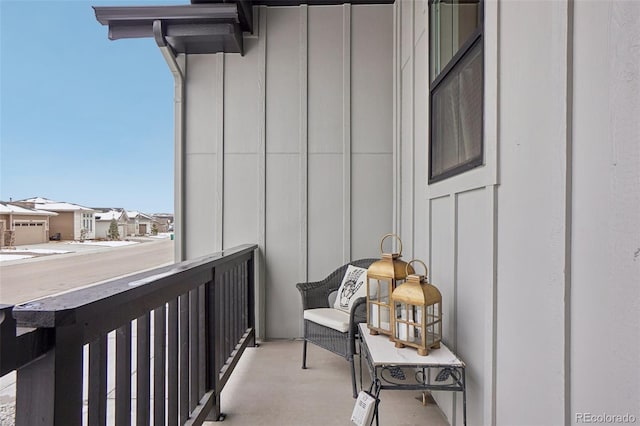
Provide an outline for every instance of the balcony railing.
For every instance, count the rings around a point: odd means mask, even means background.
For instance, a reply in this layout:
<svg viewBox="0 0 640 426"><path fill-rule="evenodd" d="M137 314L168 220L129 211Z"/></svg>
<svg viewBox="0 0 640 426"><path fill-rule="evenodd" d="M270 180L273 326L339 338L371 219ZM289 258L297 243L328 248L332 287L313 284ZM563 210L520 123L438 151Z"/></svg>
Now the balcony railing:
<svg viewBox="0 0 640 426"><path fill-rule="evenodd" d="M255 344L254 267L255 245L245 245L198 259L183 262L17 306L0 305L0 377L15 370L17 374L15 425L102 425L111 424L197 425L220 418L220 393L246 347ZM115 408L108 410L108 376L115 382ZM131 391L135 375L135 396Z"/></svg>

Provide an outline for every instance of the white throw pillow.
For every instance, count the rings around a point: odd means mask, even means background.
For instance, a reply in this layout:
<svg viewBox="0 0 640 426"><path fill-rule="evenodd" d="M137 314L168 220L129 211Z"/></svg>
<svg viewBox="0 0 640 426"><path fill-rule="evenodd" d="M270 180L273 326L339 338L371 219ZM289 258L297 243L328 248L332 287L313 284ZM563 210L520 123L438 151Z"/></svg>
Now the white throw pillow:
<svg viewBox="0 0 640 426"><path fill-rule="evenodd" d="M367 269L349 265L346 271L341 284L338 290L336 299L334 303L334 308L342 310L349 313L355 300L360 297L366 297L366 289Z"/></svg>

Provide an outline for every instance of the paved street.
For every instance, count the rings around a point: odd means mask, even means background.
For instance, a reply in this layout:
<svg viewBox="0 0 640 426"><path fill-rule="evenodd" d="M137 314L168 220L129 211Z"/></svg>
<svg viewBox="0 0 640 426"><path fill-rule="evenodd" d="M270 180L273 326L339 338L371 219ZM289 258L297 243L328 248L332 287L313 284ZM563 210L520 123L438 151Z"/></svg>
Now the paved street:
<svg viewBox="0 0 640 426"><path fill-rule="evenodd" d="M71 253L51 255L33 259L0 263L0 303L16 304L76 288L85 286L120 276L168 264L173 262L173 241L169 239L149 240L140 243L122 247L109 247Z"/></svg>

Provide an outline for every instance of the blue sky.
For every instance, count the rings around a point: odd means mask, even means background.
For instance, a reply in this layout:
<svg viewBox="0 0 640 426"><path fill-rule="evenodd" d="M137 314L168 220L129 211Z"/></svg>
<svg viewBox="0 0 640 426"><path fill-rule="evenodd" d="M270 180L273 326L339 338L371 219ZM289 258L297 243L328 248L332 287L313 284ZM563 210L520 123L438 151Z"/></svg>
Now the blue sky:
<svg viewBox="0 0 640 426"><path fill-rule="evenodd" d="M0 199L6 201L38 196L93 207L113 206L150 213L173 211L173 79L161 54L152 39L107 40L107 28L96 21L92 5L158 4L162 1L139 0L134 2L73 0L59 1L0 0ZM173 4L189 2L176 0Z"/></svg>

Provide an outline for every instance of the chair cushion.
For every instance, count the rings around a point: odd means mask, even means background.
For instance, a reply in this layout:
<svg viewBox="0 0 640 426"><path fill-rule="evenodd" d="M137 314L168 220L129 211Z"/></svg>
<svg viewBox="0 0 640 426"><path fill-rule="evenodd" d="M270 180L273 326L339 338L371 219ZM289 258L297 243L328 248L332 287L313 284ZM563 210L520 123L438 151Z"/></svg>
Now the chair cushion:
<svg viewBox="0 0 640 426"><path fill-rule="evenodd" d="M338 290L337 296L333 306L335 309L339 309L349 313L355 300L360 297L366 297L366 289L367 269L349 265L342 280L342 282Z"/></svg>
<svg viewBox="0 0 640 426"><path fill-rule="evenodd" d="M305 319L332 329L345 333L349 330L349 314L342 310L331 308L317 308L315 309L308 309L303 311L303 318Z"/></svg>

